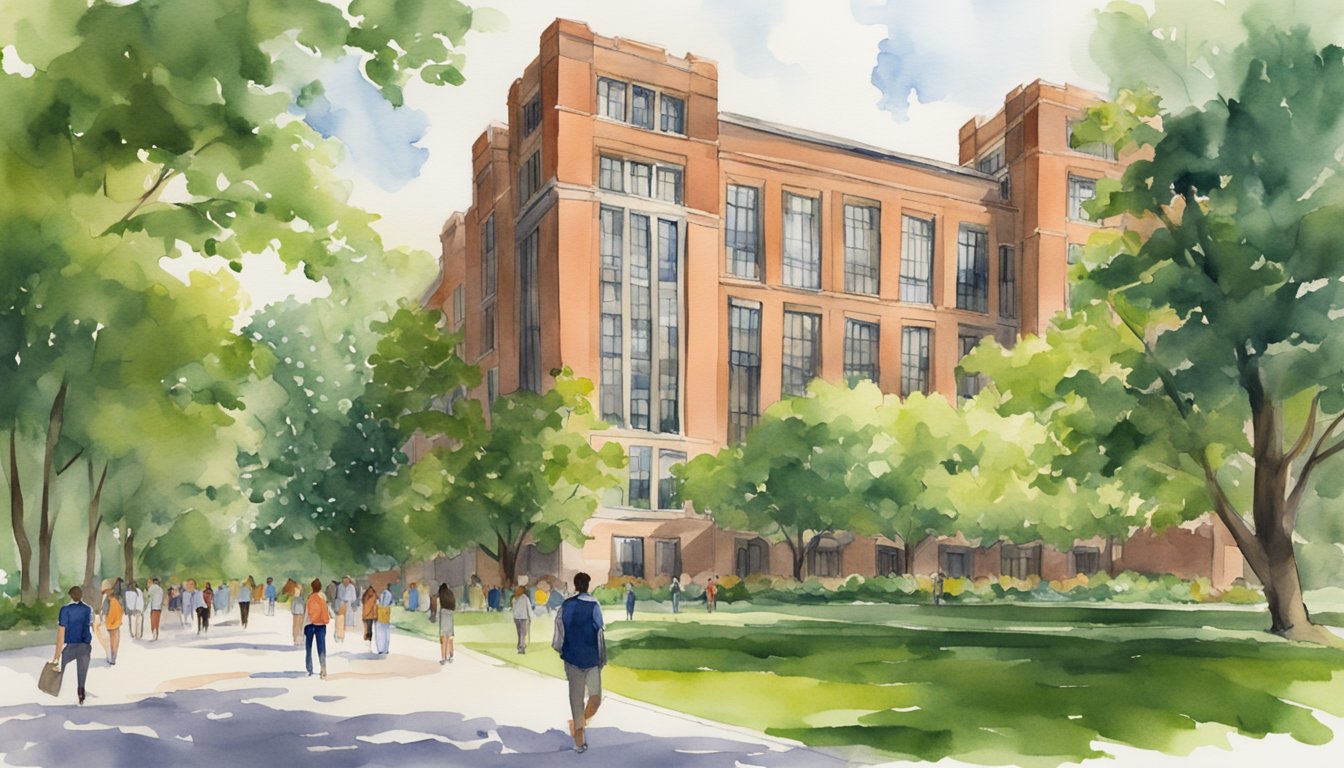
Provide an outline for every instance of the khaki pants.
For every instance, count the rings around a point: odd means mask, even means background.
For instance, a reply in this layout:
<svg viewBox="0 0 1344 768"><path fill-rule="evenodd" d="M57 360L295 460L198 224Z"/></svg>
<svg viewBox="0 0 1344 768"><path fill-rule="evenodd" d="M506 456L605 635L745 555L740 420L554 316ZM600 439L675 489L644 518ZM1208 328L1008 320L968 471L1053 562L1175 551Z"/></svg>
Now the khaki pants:
<svg viewBox="0 0 1344 768"><path fill-rule="evenodd" d="M576 731L585 727L584 711L587 698L601 695L601 667L580 668L565 662L564 668L568 685L569 699L574 727Z"/></svg>

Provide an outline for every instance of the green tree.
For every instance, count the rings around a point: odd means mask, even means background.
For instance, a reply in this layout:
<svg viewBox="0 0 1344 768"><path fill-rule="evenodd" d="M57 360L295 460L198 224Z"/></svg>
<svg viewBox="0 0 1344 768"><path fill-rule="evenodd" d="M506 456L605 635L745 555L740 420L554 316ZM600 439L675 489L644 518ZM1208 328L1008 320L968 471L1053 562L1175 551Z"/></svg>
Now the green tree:
<svg viewBox="0 0 1344 768"><path fill-rule="evenodd" d="M1331 3L1301 2L1287 6L1262 0L1175 2L1159 0L1152 15L1132 4L1114 4L1101 14L1091 50L1111 79L1114 100L1091 111L1089 123L1074 133L1078 142L1106 140L1123 152L1137 152L1120 182L1100 184L1091 212L1097 218L1123 217L1131 227L1120 233L1098 233L1089 244L1076 321L1050 333L1050 345L1014 353L1016 363L982 371L1011 378L1014 365L1079 354L1062 373L1057 359L1039 368L1057 369L1041 383L1016 382L1024 393L1064 393L1066 402L1052 408L1071 419L1066 439L1077 442L1069 470L1077 480L1118 478L1139 495L1159 494L1154 521L1159 526L1212 511L1226 527L1266 592L1273 632L1295 639L1325 641L1329 637L1312 624L1303 599L1293 539L1301 503L1312 489L1334 498L1342 489L1322 469L1344 446L1337 431L1344 422L1344 336L1336 332L1334 317L1344 306L1344 265L1337 253L1344 231L1344 181L1339 154L1344 134L1344 50L1316 37L1337 12ZM1000 385L1016 399L1019 390L1011 380Z"/></svg>
<svg viewBox="0 0 1344 768"><path fill-rule="evenodd" d="M585 539L583 528L606 491L619 486L626 459L621 445L610 441L595 449L589 441L606 426L594 415L589 399L594 385L566 369L556 372L554 388L540 394L521 389L497 399L491 408L489 429L479 429L448 444L437 445L404 476L388 484L388 508L401 510L404 522L426 548L450 551L476 546L499 564L506 584L515 584L517 557L529 541L545 552L553 551L564 542L579 544Z"/></svg>

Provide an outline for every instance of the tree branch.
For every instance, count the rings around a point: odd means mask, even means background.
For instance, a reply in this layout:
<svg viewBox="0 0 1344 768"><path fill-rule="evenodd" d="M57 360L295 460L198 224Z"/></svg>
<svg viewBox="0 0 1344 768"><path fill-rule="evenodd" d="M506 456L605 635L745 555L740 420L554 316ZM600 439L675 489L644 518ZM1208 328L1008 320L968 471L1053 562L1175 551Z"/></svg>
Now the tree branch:
<svg viewBox="0 0 1344 768"><path fill-rule="evenodd" d="M138 212L152 197L156 195L166 182L180 171L165 165L154 183L119 220L104 230L103 235L110 233L112 229L126 222Z"/></svg>
<svg viewBox="0 0 1344 768"><path fill-rule="evenodd" d="M1319 406L1322 393L1318 391L1312 400L1306 423L1300 435L1293 445L1284 456L1285 462L1292 462L1304 452L1314 433L1319 411Z"/></svg>
<svg viewBox="0 0 1344 768"><path fill-rule="evenodd" d="M72 466L82 455L85 448L81 448L72 458L56 471L57 476L62 474Z"/></svg>
<svg viewBox="0 0 1344 768"><path fill-rule="evenodd" d="M1254 532L1232 504L1220 484L1205 451L1201 450L1197 458L1203 470L1207 489L1211 494L1215 513L1228 529L1241 552L1254 571L1262 580L1268 578L1268 559Z"/></svg>

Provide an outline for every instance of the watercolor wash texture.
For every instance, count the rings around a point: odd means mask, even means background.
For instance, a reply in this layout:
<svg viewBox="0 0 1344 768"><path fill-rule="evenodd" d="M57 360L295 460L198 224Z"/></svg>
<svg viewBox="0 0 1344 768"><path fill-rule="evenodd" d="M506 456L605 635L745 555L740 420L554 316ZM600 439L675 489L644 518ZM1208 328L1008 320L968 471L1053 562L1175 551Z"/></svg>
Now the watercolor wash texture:
<svg viewBox="0 0 1344 768"><path fill-rule="evenodd" d="M0 452L9 509L0 563L0 760L15 765L213 764L242 757L261 765L862 765L892 762L1049 766L1102 759L1137 765L1259 764L1267 757L1333 765L1344 720L1344 472L1344 258L1344 12L1327 0L1162 0L1089 4L1050 2L661 3L644 15L607 3L472 8L455 0L1 0L0 13ZM1097 91L1072 109L1060 156L1110 170L1069 183L1070 229L1089 233L1054 264L998 233L1037 183L1012 167L1012 125L998 157L975 144L990 118L965 124L954 164L859 146L875 125L900 138L922 121L989 111L1033 66L1079 76ZM730 141L764 135L921 168L941 194L975 196L985 227L834 192L717 169ZM565 669L548 644L578 570L589 570L606 616L605 699L579 752L565 724ZM864 30L864 64L834 90L867 94L826 117L800 114L790 122L843 135L847 111L866 134L847 140L733 114L732 88L778 94L843 70L807 29ZM96 609L88 702L68 674L56 700L35 685L72 586ZM331 675L300 672L302 596L268 593L264 580L332 583ZM1212 535L1220 569L1122 568L1123 550ZM390 653L360 645L366 606L334 596L342 574L392 596ZM187 579L216 586L208 633L170 601ZM591 223L577 246L537 224L578 199ZM815 306L861 294L879 312L929 312L925 327ZM138 628L134 593L154 576L168 592L149 639ZM1019 316L1018 297L1051 274L1063 279L1042 317ZM672 39L701 28L722 64L656 49ZM970 312L996 328L963 334L945 374L928 367ZM592 304L580 355L554 326ZM784 293L786 329L767 316L753 291ZM441 580L455 590L456 618L442 631L436 592ZM783 370L780 398L760 393L762 359ZM719 382L705 402L684 402L688 378ZM474 71L493 86L490 109L475 107ZM835 325L836 350L797 334ZM482 163L441 175L440 152ZM256 578L249 618L235 599L247 575ZM851 184L842 160L816 184ZM1028 52L1038 28L1060 38ZM907 270L927 241L931 266ZM625 75L600 68L641 58ZM680 91L659 67L686 74Z"/></svg>

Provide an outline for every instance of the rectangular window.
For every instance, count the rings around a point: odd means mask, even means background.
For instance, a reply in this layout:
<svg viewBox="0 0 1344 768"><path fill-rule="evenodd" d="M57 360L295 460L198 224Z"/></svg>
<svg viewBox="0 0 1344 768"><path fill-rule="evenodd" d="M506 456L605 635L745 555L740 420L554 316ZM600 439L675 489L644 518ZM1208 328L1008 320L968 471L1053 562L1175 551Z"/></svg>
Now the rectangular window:
<svg viewBox="0 0 1344 768"><path fill-rule="evenodd" d="M876 572L877 576L905 574L905 554L902 548L878 544L876 548Z"/></svg>
<svg viewBox="0 0 1344 768"><path fill-rule="evenodd" d="M680 539L657 539L655 543L655 575L671 578L680 576L681 571Z"/></svg>
<svg viewBox="0 0 1344 768"><path fill-rule="evenodd" d="M537 283L538 248L538 231L534 229L518 246L518 268L520 295L519 300L519 387L534 392L541 392L541 375L539 287Z"/></svg>
<svg viewBox="0 0 1344 768"><path fill-rule="evenodd" d="M603 207L600 212L600 314L600 389L599 394L601 418L614 426L624 426L623 380L624 376L623 327L622 292L624 280L624 213L622 209Z"/></svg>
<svg viewBox="0 0 1344 768"><path fill-rule="evenodd" d="M647 88L637 85L632 85L632 91L630 123L634 126L651 130L654 129L655 92Z"/></svg>
<svg viewBox="0 0 1344 768"><path fill-rule="evenodd" d="M540 125L541 121L541 97L539 91L525 105L523 109L523 133L524 137L531 135Z"/></svg>
<svg viewBox="0 0 1344 768"><path fill-rule="evenodd" d="M1082 574L1089 575L1101 571L1101 553L1097 547L1077 546L1071 550L1071 557L1073 561L1073 570L1075 574Z"/></svg>
<svg viewBox="0 0 1344 768"><path fill-rule="evenodd" d="M486 301L495 296L497 292L498 269L495 224L495 217L493 213L486 220L482 233L482 295Z"/></svg>
<svg viewBox="0 0 1344 768"><path fill-rule="evenodd" d="M487 406L491 406L499 397L499 367L493 367L488 369L486 378L487 392Z"/></svg>
<svg viewBox="0 0 1344 768"><path fill-rule="evenodd" d="M481 354L483 355L495 349L495 306L493 302L483 308L481 330Z"/></svg>
<svg viewBox="0 0 1344 768"><path fill-rule="evenodd" d="M643 509L650 509L651 499L652 448L647 446L630 446L628 453L629 457L628 506Z"/></svg>
<svg viewBox="0 0 1344 768"><path fill-rule="evenodd" d="M661 131L679 134L685 134L685 101L680 98L664 94L661 97Z"/></svg>
<svg viewBox="0 0 1344 768"><path fill-rule="evenodd" d="M997 150L979 159L976 169L983 173L990 174L995 173L1004 166L1004 158L1002 150Z"/></svg>
<svg viewBox="0 0 1344 768"><path fill-rule="evenodd" d="M903 327L902 332L901 369L901 395L905 397L916 392L927 394L929 389L931 329L918 327Z"/></svg>
<svg viewBox="0 0 1344 768"><path fill-rule="evenodd" d="M1025 580L1031 576L1039 577L1041 573L1041 544L1025 545L1015 545L1004 543L1000 547L1001 569L1002 575L1008 576L1021 580Z"/></svg>
<svg viewBox="0 0 1344 768"><path fill-rule="evenodd" d="M680 379L679 356L679 230L677 222L660 219L658 223L658 358L657 362L659 411L658 428L660 432L679 433L679 385Z"/></svg>
<svg viewBox="0 0 1344 768"><path fill-rule="evenodd" d="M607 78L598 78L597 91L598 111L601 116L624 122L626 118L626 98L627 84L621 81Z"/></svg>
<svg viewBox="0 0 1344 768"><path fill-rule="evenodd" d="M1096 180L1070 175L1068 179L1068 215L1070 219L1078 221L1091 221L1090 217L1082 205L1096 197Z"/></svg>
<svg viewBox="0 0 1344 768"><path fill-rule="evenodd" d="M781 396L805 396L807 385L820 374L820 339L821 315L785 310L784 315L784 330L782 359Z"/></svg>
<svg viewBox="0 0 1344 768"><path fill-rule="evenodd" d="M640 537L617 537L612 537L616 565L620 576L638 578L644 578L644 539Z"/></svg>
<svg viewBox="0 0 1344 768"><path fill-rule="evenodd" d="M900 278L900 301L928 304L932 303L931 279L933 256L933 221L905 215L902 220L903 227Z"/></svg>
<svg viewBox="0 0 1344 768"><path fill-rule="evenodd" d="M1018 310L1017 281L1016 282L1017 267L1014 247L1009 245L999 245L999 313L1002 318L1016 318Z"/></svg>
<svg viewBox="0 0 1344 768"><path fill-rule="evenodd" d="M821 288L820 199L784 192L783 241L783 284L790 287L817 290Z"/></svg>
<svg viewBox="0 0 1344 768"><path fill-rule="evenodd" d="M844 337L844 378L852 386L863 379L876 383L880 383L879 356L879 342L880 328L879 324L846 318Z"/></svg>
<svg viewBox="0 0 1344 768"><path fill-rule="evenodd" d="M658 509L681 509L682 503L677 492L676 483L671 471L675 467L686 462L686 454L680 451L660 450L659 455Z"/></svg>
<svg viewBox="0 0 1344 768"><path fill-rule="evenodd" d="M725 245L728 259L727 270L733 276L755 280L761 280L759 221L759 190L752 186L727 185L725 216Z"/></svg>
<svg viewBox="0 0 1344 768"><path fill-rule="evenodd" d="M539 190L541 185L540 152L539 150L529 156L519 169L519 207L524 206Z"/></svg>
<svg viewBox="0 0 1344 768"><path fill-rule="evenodd" d="M661 200L679 205L683 202L683 171L680 167L670 166L657 166L657 197Z"/></svg>
<svg viewBox="0 0 1344 768"><path fill-rule="evenodd" d="M624 163L622 159L602 155L599 160L599 187L604 190L619 192L625 192L624 173Z"/></svg>
<svg viewBox="0 0 1344 768"><path fill-rule="evenodd" d="M729 345L728 442L741 442L758 419L760 411L761 335L761 307L759 303L729 299Z"/></svg>
<svg viewBox="0 0 1344 768"><path fill-rule="evenodd" d="M946 576L950 578L964 578L971 575L973 566L973 551L970 547L947 545L939 545L939 570Z"/></svg>
<svg viewBox="0 0 1344 768"><path fill-rule="evenodd" d="M962 373L958 385L958 396L962 399L970 399L979 394L983 385L981 375L969 375ZM980 341L981 336L973 334L959 334L958 341L960 358L963 358L971 352Z"/></svg>
<svg viewBox="0 0 1344 768"><path fill-rule="evenodd" d="M1112 162L1115 158L1114 146L1105 142L1088 142L1074 146L1073 132L1077 122L1071 120L1067 122L1066 137L1066 145L1075 151L1099 157Z"/></svg>
<svg viewBox="0 0 1344 768"><path fill-rule="evenodd" d="M630 194L643 197L651 197L652 165L631 161L629 165L630 184L628 190Z"/></svg>
<svg viewBox="0 0 1344 768"><path fill-rule="evenodd" d="M962 224L958 234L957 293L956 307L962 309L984 313L988 313L988 235L986 231Z"/></svg>
<svg viewBox="0 0 1344 768"><path fill-rule="evenodd" d="M880 225L880 209L875 206L846 205L844 207L845 288L846 292L876 295L879 291L880 255L879 235Z"/></svg>
<svg viewBox="0 0 1344 768"><path fill-rule="evenodd" d="M454 331L461 329L465 322L466 312L464 293L464 285L458 285L453 289L451 310Z"/></svg>
<svg viewBox="0 0 1344 768"><path fill-rule="evenodd" d="M648 216L631 213L630 218L630 364L631 372L629 414L631 429L650 430L653 319L652 314L651 255L651 241L650 222Z"/></svg>

